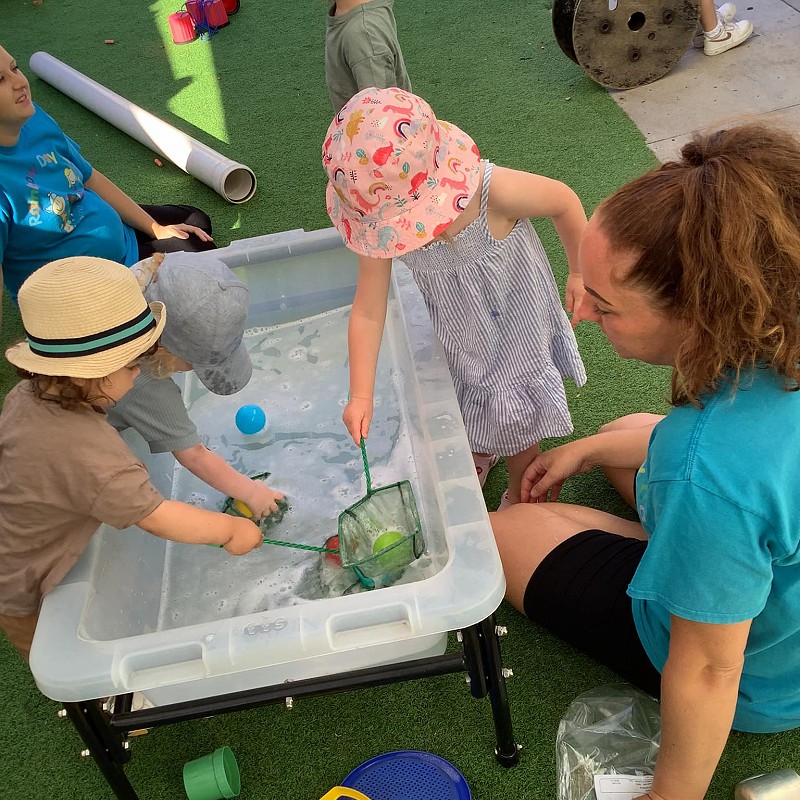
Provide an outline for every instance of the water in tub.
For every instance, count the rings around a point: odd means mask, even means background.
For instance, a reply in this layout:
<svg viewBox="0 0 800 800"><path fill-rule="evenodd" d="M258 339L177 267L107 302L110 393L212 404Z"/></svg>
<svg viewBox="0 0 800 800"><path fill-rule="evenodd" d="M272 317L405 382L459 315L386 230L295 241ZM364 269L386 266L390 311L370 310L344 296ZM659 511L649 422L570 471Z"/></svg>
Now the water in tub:
<svg viewBox="0 0 800 800"><path fill-rule="evenodd" d="M271 538L321 546L337 530L338 513L364 496L366 490L361 456L341 421L348 386L347 329L349 306L291 322L248 330L244 338L254 365L252 380L242 392L228 398L206 391L190 372L183 392L190 413L207 445L245 475L270 471L269 485L284 492L292 507L280 524L269 528ZM222 549L168 543L159 628L168 629L203 621L229 618L361 590L346 575L339 578L321 569L319 554L266 544L244 557L231 557ZM374 417L367 442L373 485L377 487L408 478L416 487L414 465L389 347L384 345L377 370ZM225 498L177 464L172 498L219 510ZM242 404L258 404L266 413L267 425L260 433L244 435L235 426L235 412ZM423 579L436 572L430 558L424 555L405 570L398 583Z"/></svg>

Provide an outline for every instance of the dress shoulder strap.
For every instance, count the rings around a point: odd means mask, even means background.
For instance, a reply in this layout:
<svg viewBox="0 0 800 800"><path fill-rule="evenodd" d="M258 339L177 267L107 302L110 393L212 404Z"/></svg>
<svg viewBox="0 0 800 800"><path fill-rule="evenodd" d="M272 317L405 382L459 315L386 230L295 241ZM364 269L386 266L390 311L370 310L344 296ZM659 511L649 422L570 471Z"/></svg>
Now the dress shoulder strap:
<svg viewBox="0 0 800 800"><path fill-rule="evenodd" d="M484 162L485 168L482 182L481 193L480 212L481 216L485 218L488 205L489 188L492 171L494 165L487 160Z"/></svg>

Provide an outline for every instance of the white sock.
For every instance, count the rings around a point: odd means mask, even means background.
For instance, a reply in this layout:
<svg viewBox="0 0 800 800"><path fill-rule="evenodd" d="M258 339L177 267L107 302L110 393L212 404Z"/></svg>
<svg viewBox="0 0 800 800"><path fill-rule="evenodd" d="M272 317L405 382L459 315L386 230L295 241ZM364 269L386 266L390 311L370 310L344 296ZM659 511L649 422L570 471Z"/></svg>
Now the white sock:
<svg viewBox="0 0 800 800"><path fill-rule="evenodd" d="M713 30L709 31L704 31L705 37L713 40L717 38L722 34L724 27L723 23L718 17L717 25Z"/></svg>

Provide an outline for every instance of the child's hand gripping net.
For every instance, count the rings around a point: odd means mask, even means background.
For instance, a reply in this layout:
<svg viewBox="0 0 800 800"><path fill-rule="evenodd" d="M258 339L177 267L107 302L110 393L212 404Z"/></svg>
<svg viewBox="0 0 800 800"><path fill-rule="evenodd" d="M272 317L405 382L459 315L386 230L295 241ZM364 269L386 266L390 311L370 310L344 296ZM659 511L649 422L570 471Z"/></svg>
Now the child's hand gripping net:
<svg viewBox="0 0 800 800"><path fill-rule="evenodd" d="M256 521L262 531L266 531L270 528L280 523L283 519L285 514L291 507L285 497L277 501L278 510ZM222 508L222 512L236 516L244 517L253 520L253 513L247 505L242 501L228 496ZM259 480L266 481L270 474L268 471L252 476L252 480Z"/></svg>

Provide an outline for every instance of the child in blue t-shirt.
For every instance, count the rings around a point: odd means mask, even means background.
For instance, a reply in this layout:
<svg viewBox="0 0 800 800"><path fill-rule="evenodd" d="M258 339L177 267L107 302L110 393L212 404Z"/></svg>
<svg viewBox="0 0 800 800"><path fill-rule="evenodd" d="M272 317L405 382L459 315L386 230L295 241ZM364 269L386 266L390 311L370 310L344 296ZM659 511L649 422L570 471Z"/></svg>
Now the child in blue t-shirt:
<svg viewBox="0 0 800 800"><path fill-rule="evenodd" d="M139 206L81 155L78 145L63 132L56 122L31 100L29 83L8 52L0 46L0 273L13 300L25 279L43 264L60 258L78 255L93 255L129 265L158 251L213 249L210 220L204 212L189 206Z"/></svg>

